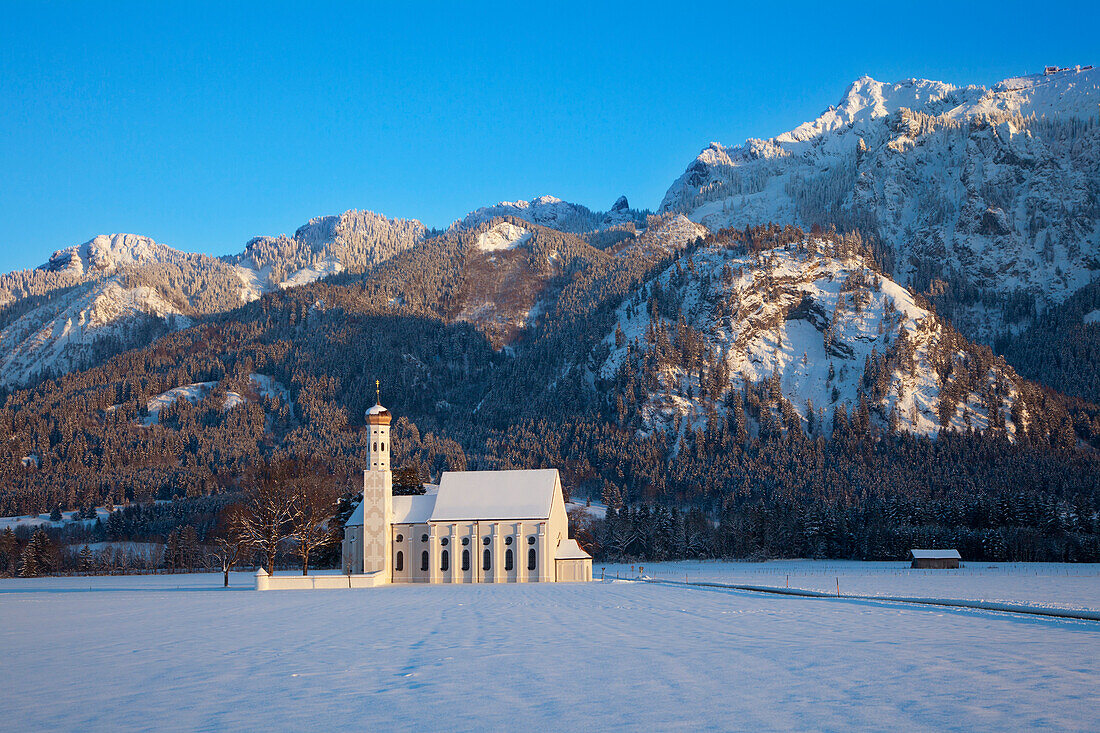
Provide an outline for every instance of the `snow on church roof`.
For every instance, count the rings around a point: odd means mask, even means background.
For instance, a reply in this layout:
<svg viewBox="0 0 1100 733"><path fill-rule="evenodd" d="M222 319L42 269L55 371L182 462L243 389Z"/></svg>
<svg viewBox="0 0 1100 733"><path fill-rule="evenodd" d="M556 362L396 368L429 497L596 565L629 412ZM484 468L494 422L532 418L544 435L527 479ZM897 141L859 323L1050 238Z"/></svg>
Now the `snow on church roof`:
<svg viewBox="0 0 1100 733"><path fill-rule="evenodd" d="M591 559L591 556L581 548L575 539L564 539L558 545L555 558L557 560Z"/></svg>
<svg viewBox="0 0 1100 733"><path fill-rule="evenodd" d="M349 517L345 522L345 526L359 526L363 525L363 504L360 500L360 502Z"/></svg>
<svg viewBox="0 0 1100 733"><path fill-rule="evenodd" d="M392 500L392 523L397 524L423 524L429 521L436 503L437 493L431 492L422 495L394 496Z"/></svg>
<svg viewBox="0 0 1100 733"><path fill-rule="evenodd" d="M558 481L558 471L554 469L529 470L469 471L443 473L431 521L439 521L538 519L548 518Z"/></svg>
<svg viewBox="0 0 1100 733"><path fill-rule="evenodd" d="M436 495L435 487L428 486L425 495L401 495L392 497L392 523L397 524L427 523L430 518L435 505ZM363 522L363 506L361 501L345 523L345 526L361 526Z"/></svg>
<svg viewBox="0 0 1100 733"><path fill-rule="evenodd" d="M389 412L387 408L385 408L378 403L367 410L365 414L370 415L388 414Z"/></svg>

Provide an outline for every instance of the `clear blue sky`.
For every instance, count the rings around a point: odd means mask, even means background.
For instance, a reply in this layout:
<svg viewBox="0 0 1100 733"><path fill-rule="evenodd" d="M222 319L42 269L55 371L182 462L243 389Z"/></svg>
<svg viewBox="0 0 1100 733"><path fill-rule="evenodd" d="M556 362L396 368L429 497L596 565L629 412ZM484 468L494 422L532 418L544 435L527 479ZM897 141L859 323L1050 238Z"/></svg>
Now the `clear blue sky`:
<svg viewBox="0 0 1100 733"><path fill-rule="evenodd" d="M186 250L223 254L240 251L250 236L291 232L311 217L361 207L442 227L477 206L549 193L602 210L624 193L636 207L656 207L666 189L707 142L773 136L815 116L839 99L849 82L865 73L882 80L918 77L986 84L1053 64L1100 63L1100 14L1091 3L796 3L741 8L731 3L518 3L472 9L464 2L422 6L312 3L51 3L4 4L0 33L0 272L40 264L56 248L86 241L97 233L134 232Z"/></svg>

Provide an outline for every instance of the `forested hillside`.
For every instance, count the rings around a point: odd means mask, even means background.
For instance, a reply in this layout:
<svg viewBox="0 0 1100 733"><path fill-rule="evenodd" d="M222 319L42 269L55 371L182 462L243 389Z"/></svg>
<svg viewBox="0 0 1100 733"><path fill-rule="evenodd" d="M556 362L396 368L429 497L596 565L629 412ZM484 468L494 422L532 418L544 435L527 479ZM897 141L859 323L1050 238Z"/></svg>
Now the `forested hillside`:
<svg viewBox="0 0 1100 733"><path fill-rule="evenodd" d="M359 273L424 239L428 230L418 221L391 220L371 212L349 211L341 215L314 219L299 229L293 237L259 237L250 241L242 254L223 258L182 252L144 237L126 234L100 235L86 243L56 251L41 268L0 276L0 386L30 386L43 378L89 367L122 350L148 344L170 331L189 326L196 318L230 310L275 288L294 287L340 271Z"/></svg>
<svg viewBox="0 0 1100 733"><path fill-rule="evenodd" d="M1087 444L1100 434L1100 422L1086 407L1024 381L983 348L970 344L881 275L859 238L768 226L708 235L680 217L652 218L643 232L602 251L575 237L517 220L499 219L431 239L384 262L367 277L345 274L262 297L100 364L8 395L0 408L0 514L235 491L248 466L282 455L312 455L334 468L353 492L365 449L361 416L374 400L374 379L383 383L383 401L399 416L394 429L394 462L436 477L447 468L559 467L575 496L602 498L613 508L646 505L692 510L713 520L703 554L783 554L808 551L845 556L898 556L915 537L957 536L992 555L1086 558L1096 556L1100 460ZM800 380L773 381L774 368L752 362L753 345L716 326L717 307L728 326L752 322L735 316L738 308L788 326L821 318L820 346L848 371L810 419ZM926 396L938 438L890 407L902 382ZM647 554L637 546L618 547L605 535L611 525L590 530L593 550ZM520 284L516 302L481 310L485 293L504 292L502 282ZM645 405L675 404L693 402L690 410L647 423ZM636 329L648 313L638 344L614 342L616 330ZM1000 504L1038 508L997 514ZM846 298L840 313L824 294ZM798 365L801 355L771 365ZM816 531L837 522L848 530Z"/></svg>
<svg viewBox="0 0 1100 733"><path fill-rule="evenodd" d="M577 535L603 556L770 556L898 557L912 545L958 544L970 558L1100 560L1100 122L1100 75L1089 66L1006 80L988 88L912 79L889 84L862 77L823 115L775 138L707 147L668 190L658 215L632 208L623 196L605 213L549 196L482 207L442 230L361 210L312 219L291 235L255 237L240 254L218 258L181 252L142 236L112 234L57 251L40 269L0 276L0 514L54 511L186 497L212 507L237 490L248 470L288 456L314 457L337 473L352 496L363 453L362 414L374 402L376 378L395 415L394 462L425 479L450 468L559 467L574 494L607 502L608 521L575 516ZM199 535L215 525L217 510L204 511L202 522L186 520ZM111 539L138 539L143 530L116 529Z"/></svg>

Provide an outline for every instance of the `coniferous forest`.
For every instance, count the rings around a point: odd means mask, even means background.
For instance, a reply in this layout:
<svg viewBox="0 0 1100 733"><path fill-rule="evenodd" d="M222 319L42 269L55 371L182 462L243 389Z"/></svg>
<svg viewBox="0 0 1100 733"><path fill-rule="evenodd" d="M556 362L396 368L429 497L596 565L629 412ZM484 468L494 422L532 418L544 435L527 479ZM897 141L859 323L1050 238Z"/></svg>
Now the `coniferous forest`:
<svg viewBox="0 0 1100 733"><path fill-rule="evenodd" d="M0 395L0 516L53 512L87 521L5 533L0 539L0 573L208 568L224 511L248 491L250 471L284 458L310 458L326 466L341 486L341 511L350 511L366 450L362 416L382 383L382 402L394 412L393 463L423 481L436 481L443 470L557 467L575 502L596 501L609 507L605 520L574 511L574 534L597 558L671 559L685 557L902 559L911 546L952 546L969 559L1100 561L1100 415L1090 375L1058 371L1050 387L1035 381L1064 343L1030 348L1026 332L998 350L969 343L934 315L922 327L939 329L921 350L941 388L930 412L944 428L930 435L911 430L891 406L886 376L917 368L916 348L902 339L858 365L857 392L835 392L830 407L793 405L775 375L754 381L731 375L676 293L696 287L705 306L738 309L710 293L741 276L734 271L700 272L693 254L714 251L759 269L763 301L780 297L786 285L774 257L862 263L842 289L847 307L863 315L878 301L879 245L855 232L804 232L794 227L760 226L693 238L680 247L662 247L653 237L665 221L653 216L648 239L626 226L618 236L583 237L525 224L534 233L527 246L488 256L470 244L481 231L434 233L422 243L370 269L271 293L225 313L198 314L190 328L166 332L147 346L106 355L98 364ZM623 334L621 326L637 313L649 314L649 329L642 335ZM654 406L687 403L701 407L654 422ZM172 389L206 384L196 396L154 402ZM118 543L162 545L155 556L118 551ZM984 426L960 427L950 421L970 409ZM339 551L329 546L309 562L333 566ZM601 368L617 346L628 354L613 371ZM803 300L785 318L818 318ZM846 352L831 331L825 337L840 363ZM879 334L900 322L888 306ZM275 564L294 566L290 551ZM482 294L494 293L487 313Z"/></svg>

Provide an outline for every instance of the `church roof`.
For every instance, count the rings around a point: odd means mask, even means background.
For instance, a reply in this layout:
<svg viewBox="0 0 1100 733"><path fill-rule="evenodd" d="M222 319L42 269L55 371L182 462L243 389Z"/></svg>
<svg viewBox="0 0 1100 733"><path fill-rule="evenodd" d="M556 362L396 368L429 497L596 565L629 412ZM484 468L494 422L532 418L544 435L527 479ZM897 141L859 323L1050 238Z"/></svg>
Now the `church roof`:
<svg viewBox="0 0 1100 733"><path fill-rule="evenodd" d="M558 469L522 470L444 472L438 487L427 485L427 494L415 496L393 496L392 501L392 522L396 524L488 520L548 519L558 481ZM363 508L360 502L344 526L361 526L363 522Z"/></svg>
<svg viewBox="0 0 1100 733"><path fill-rule="evenodd" d="M585 559L591 559L590 555L582 549L574 539L564 539L559 544L556 552L555 559L562 560Z"/></svg>
<svg viewBox="0 0 1100 733"><path fill-rule="evenodd" d="M428 486L425 495L397 496L392 497L392 523L399 524L426 523L431 516L435 503L437 488L432 486ZM363 522L363 507L361 501L346 521L344 526L361 526Z"/></svg>
<svg viewBox="0 0 1100 733"><path fill-rule="evenodd" d="M432 521L544 519L549 517L556 487L558 483L557 469L530 470L474 471L446 472L442 475L437 498L431 516Z"/></svg>
<svg viewBox="0 0 1100 733"><path fill-rule="evenodd" d="M359 526L363 525L363 503L360 502L346 521L344 526Z"/></svg>
<svg viewBox="0 0 1100 733"><path fill-rule="evenodd" d="M428 522L436 503L437 494L432 492L422 495L394 496L392 500L393 524L422 524Z"/></svg>
<svg viewBox="0 0 1100 733"><path fill-rule="evenodd" d="M376 404L367 410L366 415L376 415L387 414L389 413L388 409L384 407L379 404Z"/></svg>

